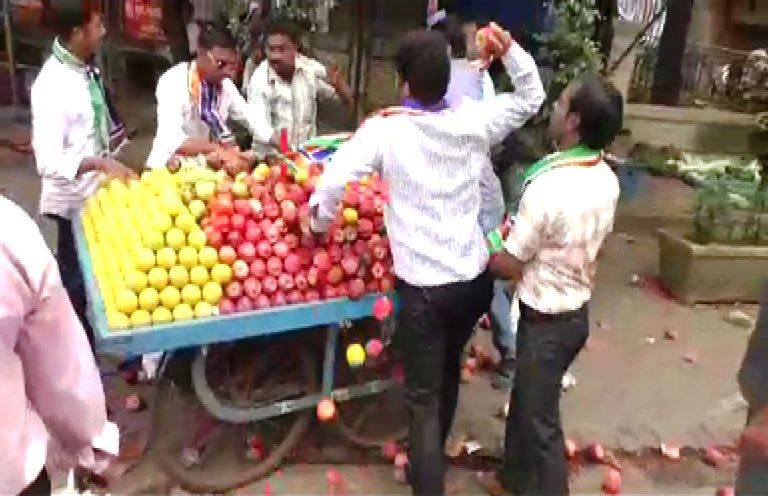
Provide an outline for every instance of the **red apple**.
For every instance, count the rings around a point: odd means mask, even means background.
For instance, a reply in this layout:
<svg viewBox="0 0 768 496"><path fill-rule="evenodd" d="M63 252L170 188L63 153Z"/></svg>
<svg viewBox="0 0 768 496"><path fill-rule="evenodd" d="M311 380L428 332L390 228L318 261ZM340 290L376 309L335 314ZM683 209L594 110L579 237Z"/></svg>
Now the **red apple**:
<svg viewBox="0 0 768 496"><path fill-rule="evenodd" d="M241 281L245 280L249 276L250 272L250 268L247 262L243 260L237 259L232 265L233 274L235 278Z"/></svg>
<svg viewBox="0 0 768 496"><path fill-rule="evenodd" d="M222 247L224 241L224 237L222 233L211 225L209 230L207 227L205 231L207 244L214 248L218 250Z"/></svg>
<svg viewBox="0 0 768 496"><path fill-rule="evenodd" d="M283 265L281 259L275 256L271 256L268 260L266 264L267 273L274 277L278 277L282 273L283 269Z"/></svg>
<svg viewBox="0 0 768 496"><path fill-rule="evenodd" d="M262 235L261 231L258 226L254 224L254 225L246 227L245 234L245 239L249 242L255 244L260 240Z"/></svg>
<svg viewBox="0 0 768 496"><path fill-rule="evenodd" d="M267 276L262 279L262 292L269 295L273 294L278 288L278 281L276 277L271 276Z"/></svg>
<svg viewBox="0 0 768 496"><path fill-rule="evenodd" d="M232 281L228 283L225 289L225 293L227 297L234 302L241 298L243 294L243 290L242 285L239 281Z"/></svg>
<svg viewBox="0 0 768 496"><path fill-rule="evenodd" d="M296 289L302 291L302 292L306 291L309 287L309 285L306 274L300 271L299 273L295 275L294 280Z"/></svg>
<svg viewBox="0 0 768 496"><path fill-rule="evenodd" d="M376 240L372 239L369 243L369 247L373 256L377 260L384 260L387 256L388 252L387 247L384 240Z"/></svg>
<svg viewBox="0 0 768 496"><path fill-rule="evenodd" d="M337 289L333 286L325 286L321 291L321 295L322 299L328 300L338 298L338 293Z"/></svg>
<svg viewBox="0 0 768 496"><path fill-rule="evenodd" d="M281 211L282 217L286 224L292 224L296 222L298 214L296 206L291 200L283 200L280 204Z"/></svg>
<svg viewBox="0 0 768 496"><path fill-rule="evenodd" d="M230 227L230 220L229 216L216 214L212 217L211 224L213 227L221 231L227 231Z"/></svg>
<svg viewBox="0 0 768 496"><path fill-rule="evenodd" d="M225 298L220 301L219 306L219 313L222 315L228 315L234 313L236 308L234 303L229 299Z"/></svg>
<svg viewBox="0 0 768 496"><path fill-rule="evenodd" d="M265 262L261 259L255 259L250 266L250 275L258 279L263 278L266 273L266 266Z"/></svg>
<svg viewBox="0 0 768 496"><path fill-rule="evenodd" d="M359 201L358 212L360 218L373 218L376 213L375 202L373 197L369 195L361 195Z"/></svg>
<svg viewBox="0 0 768 496"><path fill-rule="evenodd" d="M228 244L234 247L238 246L244 241L244 237L241 231L237 230L233 230L228 233L226 238Z"/></svg>
<svg viewBox="0 0 768 496"><path fill-rule="evenodd" d="M345 242L349 243L353 243L357 239L358 235L358 230L356 226L350 226L347 226L343 229Z"/></svg>
<svg viewBox="0 0 768 496"><path fill-rule="evenodd" d="M299 239L297 235L292 233L290 233L285 235L284 240L289 250L294 251L292 250L297 250L299 246Z"/></svg>
<svg viewBox="0 0 768 496"><path fill-rule="evenodd" d="M308 197L303 188L297 184L293 183L288 185L288 199L292 201L296 205L303 205L307 203Z"/></svg>
<svg viewBox="0 0 768 496"><path fill-rule="evenodd" d="M376 216L374 219L374 232L377 233L383 233L385 230L385 222L383 216Z"/></svg>
<svg viewBox="0 0 768 496"><path fill-rule="evenodd" d="M602 487L603 491L607 494L611 495L615 495L620 494L621 490L622 482L622 477L621 472L613 468L609 468L606 473L604 479Z"/></svg>
<svg viewBox="0 0 768 496"><path fill-rule="evenodd" d="M307 290L304 296L304 301L309 303L310 302L315 302L320 300L320 296L318 292L313 289Z"/></svg>
<svg viewBox="0 0 768 496"><path fill-rule="evenodd" d="M251 213L251 208L248 199L237 198L233 202L234 208L234 212L245 217L249 216Z"/></svg>
<svg viewBox="0 0 768 496"><path fill-rule="evenodd" d="M281 273L278 278L278 283L279 287L282 291L287 292L291 291L295 287L294 283L294 279L291 275L286 273Z"/></svg>
<svg viewBox="0 0 768 496"><path fill-rule="evenodd" d="M272 245L266 240L261 240L256 247L258 256L263 259L268 259L272 254Z"/></svg>
<svg viewBox="0 0 768 496"><path fill-rule="evenodd" d="M282 241L278 241L278 242L274 244L273 249L274 254L279 258L283 259L287 257L289 253L289 249L286 243Z"/></svg>
<svg viewBox="0 0 768 496"><path fill-rule="evenodd" d="M284 264L285 271L289 274L297 274L301 269L301 262L299 256L290 252L285 259Z"/></svg>
<svg viewBox="0 0 768 496"><path fill-rule="evenodd" d="M237 250L238 256L239 258L249 264L253 262L256 258L257 254L256 249L253 243L249 241L246 241L239 246Z"/></svg>
<svg viewBox="0 0 768 496"><path fill-rule="evenodd" d="M237 258L237 252L233 247L229 245L224 245L219 250L219 260L224 264L231 266Z"/></svg>
<svg viewBox="0 0 768 496"><path fill-rule="evenodd" d="M340 244L344 243L345 239L345 235L343 227L333 227L329 229L329 237L332 243Z"/></svg>
<svg viewBox="0 0 768 496"><path fill-rule="evenodd" d="M303 297L302 292L297 289L293 289L287 294L286 299L288 304L297 304L303 302Z"/></svg>
<svg viewBox="0 0 768 496"><path fill-rule="evenodd" d="M246 296L255 302L258 297L261 293L261 282L257 279L253 277L248 277L243 283L243 290Z"/></svg>
<svg viewBox="0 0 768 496"><path fill-rule="evenodd" d="M254 305L250 298L244 296L237 300L236 306L236 310L238 313L251 311L254 309Z"/></svg>
<svg viewBox="0 0 768 496"><path fill-rule="evenodd" d="M265 217L273 221L279 217L280 217L280 208L278 204L274 202L269 202L263 205Z"/></svg>
<svg viewBox="0 0 768 496"><path fill-rule="evenodd" d="M277 307L286 305L287 301L285 294L281 291L277 291L272 295L271 302L272 306Z"/></svg>
<svg viewBox="0 0 768 496"><path fill-rule="evenodd" d="M243 230L245 226L246 219L244 215L236 213L231 216L230 223L232 229Z"/></svg>
<svg viewBox="0 0 768 496"><path fill-rule="evenodd" d="M266 233L272 225L272 221L269 219L263 219L258 223L259 227L261 230L263 235L267 234Z"/></svg>
<svg viewBox="0 0 768 496"><path fill-rule="evenodd" d="M288 189L285 183L279 182L274 186L273 193L276 202L280 203L287 198L288 194Z"/></svg>
<svg viewBox="0 0 768 496"><path fill-rule="evenodd" d="M264 233L267 240L272 244L274 244L278 242L281 236L281 233L279 227L273 224Z"/></svg>
<svg viewBox="0 0 768 496"><path fill-rule="evenodd" d="M315 287L318 285L320 277L319 270L316 266L308 268L306 276L307 282L310 287Z"/></svg>
<svg viewBox="0 0 768 496"><path fill-rule="evenodd" d="M356 274L360 266L360 262L358 258L353 254L347 254L342 258L341 262L341 266L344 272L348 276L352 276Z"/></svg>
<svg viewBox="0 0 768 496"><path fill-rule="evenodd" d="M374 231L374 225L371 219L363 218L359 220L357 226L357 236L360 238L365 240L370 239Z"/></svg>
<svg viewBox="0 0 768 496"><path fill-rule="evenodd" d="M347 297L349 294L349 290L347 282L341 281L337 287L336 285L337 296L341 298Z"/></svg>
<svg viewBox="0 0 768 496"><path fill-rule="evenodd" d="M355 278L350 281L348 287L348 298L355 300L360 299L365 293L365 284L360 278Z"/></svg>
<svg viewBox="0 0 768 496"><path fill-rule="evenodd" d="M343 270L339 265L334 265L328 272L327 276L327 280L328 284L333 285L337 285L343 280L344 274Z"/></svg>
<svg viewBox="0 0 768 496"><path fill-rule="evenodd" d="M271 302L269 297L268 296L264 294L260 294L255 301L255 308L260 310L263 309L269 308L271 306Z"/></svg>
<svg viewBox="0 0 768 496"><path fill-rule="evenodd" d="M381 262L375 262L371 267L371 275L376 279L380 279L385 275L386 271L386 270Z"/></svg>
<svg viewBox="0 0 768 496"><path fill-rule="evenodd" d="M257 199L261 196L256 196L252 194L252 198L249 201L250 213L254 219L259 220L264 219L264 211L262 203ZM251 191L253 192L253 188Z"/></svg>
<svg viewBox="0 0 768 496"><path fill-rule="evenodd" d="M328 254L324 249L320 248L316 252L314 256L313 264L319 271L326 272L331 269L331 262L330 258Z"/></svg>

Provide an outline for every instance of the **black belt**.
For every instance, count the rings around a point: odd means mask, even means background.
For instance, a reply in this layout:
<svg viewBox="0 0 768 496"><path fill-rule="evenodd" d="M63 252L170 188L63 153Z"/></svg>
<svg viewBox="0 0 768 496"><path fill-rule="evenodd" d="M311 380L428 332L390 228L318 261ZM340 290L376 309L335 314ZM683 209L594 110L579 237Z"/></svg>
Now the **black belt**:
<svg viewBox="0 0 768 496"><path fill-rule="evenodd" d="M585 305L576 310L569 311L550 314L543 313L521 302L520 303L520 314L521 318L527 321L538 322L563 321L571 320L582 315L587 305Z"/></svg>

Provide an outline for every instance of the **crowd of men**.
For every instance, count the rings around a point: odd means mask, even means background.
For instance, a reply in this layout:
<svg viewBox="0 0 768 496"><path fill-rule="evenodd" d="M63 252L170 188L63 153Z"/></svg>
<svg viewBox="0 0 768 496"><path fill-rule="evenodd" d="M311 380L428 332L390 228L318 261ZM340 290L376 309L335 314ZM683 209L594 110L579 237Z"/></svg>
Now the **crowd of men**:
<svg viewBox="0 0 768 496"><path fill-rule="evenodd" d="M487 43L471 63L467 50L467 26L431 11L431 28L405 34L394 59L402 99L399 106L367 119L333 158L310 201L312 232L321 233L328 227L347 182L378 171L392 188L385 216L400 300L396 343L404 362L408 405L412 414L408 447L408 482L418 495L444 494L444 446L456 411L462 353L480 317L493 308L503 362L515 364L514 378L508 373L511 407L507 422L503 468L481 480L491 494L568 494L568 478L559 408L561 378L586 342L589 330L588 308L595 280L596 261L603 241L612 228L619 191L617 177L604 160L604 153L622 127L623 103L618 91L595 74L574 81L560 96L550 119L549 135L557 152L529 165L522 176L518 203L506 213L499 182L490 159L490 150L538 113L546 97L534 59L501 28L493 23L484 32ZM33 146L42 184L40 212L59 227L55 260L32 220L8 200L0 199L6 229L0 235L0 316L4 323L0 336L0 393L7 403L0 435L0 493L46 494L51 490L45 465L53 450L71 464L92 465L101 453L93 440L103 433L106 417L103 389L88 338L93 338L85 314L86 299L71 232L71 221L105 176L129 179L135 172L112 158L126 134L92 59L106 31L99 12L66 9L55 16L58 28L53 50L32 88ZM348 86L336 67L327 68L300 53L301 35L290 22L278 21L268 26L260 48L265 58L248 75L243 93L234 85L240 60L233 36L210 25L201 25L193 60L177 63L157 81L157 131L146 166L167 167L179 156L205 154L236 146L230 123L237 120L251 132L258 155L277 145L281 130L294 148L317 133L317 101L327 99L353 104ZM497 94L483 69L494 60L501 61L515 92Z"/></svg>

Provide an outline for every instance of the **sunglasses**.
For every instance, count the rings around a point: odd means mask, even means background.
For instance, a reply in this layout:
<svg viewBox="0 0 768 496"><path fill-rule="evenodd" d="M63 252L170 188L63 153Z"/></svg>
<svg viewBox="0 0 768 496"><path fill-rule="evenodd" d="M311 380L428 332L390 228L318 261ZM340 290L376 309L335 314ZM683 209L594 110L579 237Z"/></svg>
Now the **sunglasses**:
<svg viewBox="0 0 768 496"><path fill-rule="evenodd" d="M227 68L236 69L239 63L235 62L217 59L211 52L207 52L208 57L219 70L223 70Z"/></svg>

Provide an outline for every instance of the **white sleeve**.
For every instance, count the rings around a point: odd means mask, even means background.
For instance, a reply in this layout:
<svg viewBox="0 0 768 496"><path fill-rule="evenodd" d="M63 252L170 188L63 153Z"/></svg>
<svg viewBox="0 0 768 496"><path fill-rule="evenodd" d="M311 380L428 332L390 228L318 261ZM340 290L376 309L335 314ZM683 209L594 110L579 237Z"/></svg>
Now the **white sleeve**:
<svg viewBox="0 0 768 496"><path fill-rule="evenodd" d="M180 92L184 91L184 87L178 87L167 72L159 79L156 91L157 107L157 129L151 152L147 160L147 167L152 168L158 168L165 167L167 162L189 137L184 130L184 99L180 96Z"/></svg>
<svg viewBox="0 0 768 496"><path fill-rule="evenodd" d="M46 80L34 85L31 94L32 130L32 145L39 174L43 177L57 177L72 181L76 178L79 168L86 155L71 148L67 149L63 146L66 140L67 126L64 104L65 100L60 93L50 86L50 82ZM49 86L44 85L49 82Z"/></svg>
<svg viewBox="0 0 768 496"><path fill-rule="evenodd" d="M486 99L493 98L496 94L494 83L487 70L482 71L482 100Z"/></svg>
<svg viewBox="0 0 768 496"><path fill-rule="evenodd" d="M500 143L510 132L520 128L532 117L537 113L545 98L545 93L536 64L532 57L514 42L502 60L515 89L513 93L504 93L478 102L474 105L463 105L458 111L472 113L466 116L468 120L479 120L480 124L479 132L487 139L490 146Z"/></svg>

